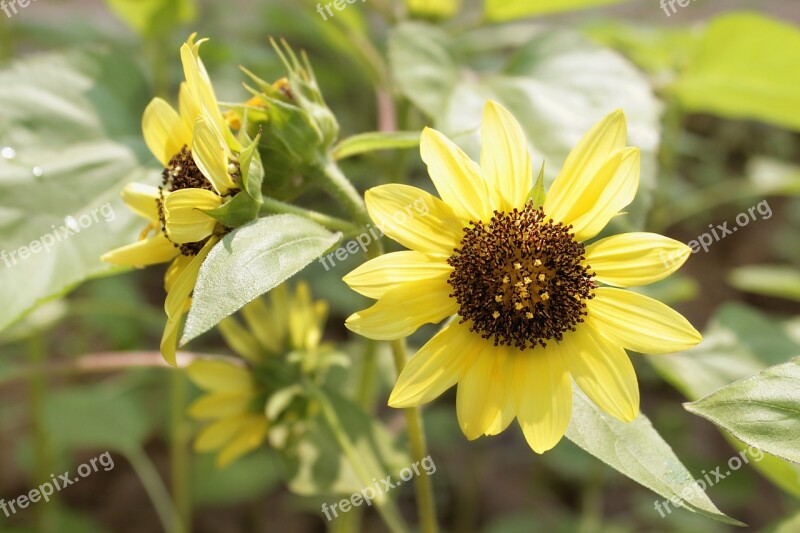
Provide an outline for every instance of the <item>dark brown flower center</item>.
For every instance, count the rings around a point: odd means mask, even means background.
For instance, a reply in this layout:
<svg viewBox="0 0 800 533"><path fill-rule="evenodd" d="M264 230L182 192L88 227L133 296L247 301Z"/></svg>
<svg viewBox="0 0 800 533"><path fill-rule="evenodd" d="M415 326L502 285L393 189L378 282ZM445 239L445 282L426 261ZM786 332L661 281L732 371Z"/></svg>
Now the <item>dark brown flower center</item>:
<svg viewBox="0 0 800 533"><path fill-rule="evenodd" d="M574 331L585 315L585 301L592 298L596 285L587 267L581 264L585 250L583 244L575 241L570 227L546 218L542 210L529 203L522 209L509 212L496 212L489 222L471 222L460 244L448 261L454 269L448 281L454 290L451 296L457 300L462 323L471 322L470 328L486 339L493 339L495 345L515 346L523 350L538 345L545 346L549 340L561 341L565 331Z"/></svg>

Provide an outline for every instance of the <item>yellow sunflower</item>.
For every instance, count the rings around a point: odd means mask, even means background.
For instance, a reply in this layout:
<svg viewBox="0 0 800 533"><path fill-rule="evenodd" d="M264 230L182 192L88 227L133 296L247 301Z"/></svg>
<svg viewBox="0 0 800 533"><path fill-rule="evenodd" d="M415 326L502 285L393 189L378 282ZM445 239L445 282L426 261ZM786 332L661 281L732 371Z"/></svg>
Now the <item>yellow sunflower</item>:
<svg viewBox="0 0 800 533"><path fill-rule="evenodd" d="M441 199L406 185L381 185L365 193L370 216L390 238L411 249L382 256L362 265L344 278L356 292L378 300L372 307L352 315L345 323L350 330L372 339L389 340L405 337L424 324L455 316L412 358L399 377L388 402L391 407L408 407L426 403L457 383L457 418L467 439L502 432L516 416L531 448L540 454L556 445L565 433L571 415L572 379L602 410L626 422L636 418L640 406L636 375L625 349L643 353L666 353L688 349L702 338L683 316L656 300L622 289L655 282L674 272L690 256L690 247L654 233L624 233L586 244L632 201L638 188L640 155L637 148L626 147L627 127L623 111L615 111L594 126L572 150L541 207L529 199L533 174L524 131L507 109L489 101L483 115L481 161L478 165L438 130L424 129L420 152ZM666 265L660 257L678 258Z"/></svg>
<svg viewBox="0 0 800 533"><path fill-rule="evenodd" d="M181 320L188 308L190 298L202 261L226 229L213 218L203 212L220 207L238 192L237 178L240 174L235 152L242 148L228 127L218 106L211 82L199 56L200 41L195 43L193 34L181 48L181 57L186 80L180 87L178 112L161 98L154 98L145 110L142 121L144 139L149 149L163 166L162 184L158 187L137 183L127 184L122 193L123 201L135 212L146 219L148 224L136 242L108 252L101 259L114 265L143 266L172 261L165 278L165 287L168 293L165 308L168 318L161 344L161 351L167 361L174 365Z"/></svg>

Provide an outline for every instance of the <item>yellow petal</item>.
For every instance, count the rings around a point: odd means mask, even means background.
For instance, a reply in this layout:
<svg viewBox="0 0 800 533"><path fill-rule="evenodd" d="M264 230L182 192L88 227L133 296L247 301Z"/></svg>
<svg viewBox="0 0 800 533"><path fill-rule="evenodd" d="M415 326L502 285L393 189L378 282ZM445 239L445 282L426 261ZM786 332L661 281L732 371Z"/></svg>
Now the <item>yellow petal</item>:
<svg viewBox="0 0 800 533"><path fill-rule="evenodd" d="M608 160L607 164L600 169L594 179L584 193L584 200L581 205L588 209L576 218L562 221L566 224L572 224L575 237L578 241L583 241L596 236L619 211L632 202L638 189L640 170L640 153L638 148L625 148Z"/></svg>
<svg viewBox="0 0 800 533"><path fill-rule="evenodd" d="M166 297L164 307L168 317L172 318L185 312L186 304L193 290L202 263L211 249L220 238L212 236L200 251L189 263L177 277Z"/></svg>
<svg viewBox="0 0 800 533"><path fill-rule="evenodd" d="M226 195L228 190L236 187L228 171L228 156L222 140L209 125L207 121L201 119L196 122L194 130L194 141L192 155L193 160L202 173L211 183L219 195Z"/></svg>
<svg viewBox="0 0 800 533"><path fill-rule="evenodd" d="M189 90L192 94L193 99L199 103L202 110L202 115L211 122L210 127L221 137L227 146L236 151L241 151L242 147L230 131L220 111L210 78L199 55L199 46L206 40L202 40L195 43L185 43L181 48L181 58L185 76Z"/></svg>
<svg viewBox="0 0 800 533"><path fill-rule="evenodd" d="M174 258L179 252L175 245L166 238L161 232L153 236L119 248L106 253L101 258L103 261L117 265L136 266L145 266L167 262Z"/></svg>
<svg viewBox="0 0 800 533"><path fill-rule="evenodd" d="M608 115L593 127L579 142L568 156L558 176L547 192L544 211L556 220L563 222L577 218L573 212L580 214L589 210L590 205L583 205L593 199L585 197L585 190L589 187L600 169L612 155L624 148L627 134L626 118L620 109Z"/></svg>
<svg viewBox="0 0 800 533"><path fill-rule="evenodd" d="M221 468L226 466L238 458L257 448L265 441L268 431L268 423L266 419L263 415L252 415L247 421L239 432L222 450L218 456L217 461L217 466Z"/></svg>
<svg viewBox="0 0 800 533"><path fill-rule="evenodd" d="M630 287L648 284L665 278L677 270L684 263L691 253L691 248L680 242L655 233L636 232L617 235L602 239L586 247L584 264L588 265L596 275L595 279L602 283L622 287Z"/></svg>
<svg viewBox="0 0 800 533"><path fill-rule="evenodd" d="M701 335L683 316L659 301L627 290L611 288L597 288L595 292L595 298L587 301L588 321L608 339L624 347L637 352L651 354L671 353L685 350L699 343L702 339Z"/></svg>
<svg viewBox="0 0 800 533"><path fill-rule="evenodd" d="M202 396L190 405L188 412L191 417L200 420L219 418L243 413L247 411L254 400L255 396L252 392L246 391L226 391L222 392L215 392Z"/></svg>
<svg viewBox="0 0 800 533"><path fill-rule="evenodd" d="M405 185L391 184L378 186L368 190L365 194L366 205L370 216L378 228L391 238L410 249L431 255L449 257L462 238L465 225L456 217L451 209L439 199L420 189Z"/></svg>
<svg viewBox="0 0 800 533"><path fill-rule="evenodd" d="M198 242L211 235L218 221L202 211L218 208L222 203L221 197L212 191L194 188L188 188L172 192L164 199L163 208L166 228L169 238L172 242L180 244Z"/></svg>
<svg viewBox="0 0 800 533"><path fill-rule="evenodd" d="M400 374L387 403L392 407L399 408L416 406L431 401L456 383L463 370L472 362L468 348L474 344L477 334L470 332L467 326L454 321L439 332L412 357Z"/></svg>
<svg viewBox="0 0 800 533"><path fill-rule="evenodd" d="M158 223L159 219L158 201L160 200L161 194L158 188L153 186L137 183L129 183L123 189L121 196L126 205L133 211L139 215L153 222ZM168 191L163 194L168 195Z"/></svg>
<svg viewBox="0 0 800 533"><path fill-rule="evenodd" d="M252 391L255 387L254 379L251 373L244 366L220 359L199 359L193 361L187 368L187 375L196 386L208 391Z"/></svg>
<svg viewBox="0 0 800 533"><path fill-rule="evenodd" d="M481 131L482 150L481 155L481 166L490 194L496 195L492 203L499 210L509 211L515 207L521 207L526 202L527 196L532 186L532 166L526 138L521 126L509 111L496 102L488 101L484 109Z"/></svg>
<svg viewBox="0 0 800 533"><path fill-rule="evenodd" d="M264 354L259 345L255 337L247 329L243 327L236 318L229 316L222 320L217 326L227 345L238 355L252 363L257 363L262 361ZM258 328L263 327L259 324Z"/></svg>
<svg viewBox="0 0 800 533"><path fill-rule="evenodd" d="M179 314L172 317L168 317L162 336L160 346L160 350L165 361L172 366L176 366L176 359L178 338L181 328L183 318L183 314Z"/></svg>
<svg viewBox="0 0 800 533"><path fill-rule="evenodd" d="M623 348L616 344L607 340L587 324L581 324L575 332L567 332L560 344L561 353L568 369L577 384L590 399L608 414L627 422L637 417L639 408L639 391L636 375L629 358Z"/></svg>
<svg viewBox="0 0 800 533"><path fill-rule="evenodd" d="M145 109L142 120L142 125L144 140L151 152L165 168L168 164L170 159L179 152L185 146L192 146L192 132L184 123L179 115L167 102L160 98L154 98Z"/></svg>
<svg viewBox="0 0 800 533"><path fill-rule="evenodd" d="M236 416L222 418L213 422L204 428L197 437L194 443L194 450L200 452L206 452L218 449L232 440L244 427L250 415L240 415Z"/></svg>
<svg viewBox="0 0 800 533"><path fill-rule="evenodd" d="M463 433L471 441L483 435L495 434L505 429L514 418L515 410L513 390L513 373L514 363L506 347L495 347L491 341L480 338L477 334L472 334L473 342L466 351L473 359L470 366L466 368L458 384L456 401L457 417Z"/></svg>
<svg viewBox="0 0 800 533"><path fill-rule="evenodd" d="M172 261L165 274L164 288L166 293L169 293L177 280L185 269L191 262L195 258L192 256L179 255Z"/></svg>
<svg viewBox="0 0 800 533"><path fill-rule="evenodd" d="M452 290L446 281L437 279L406 283L386 292L373 306L350 316L345 324L348 329L365 337L377 340L391 340L408 336L425 323L437 323L448 316L455 314L458 308L457 301L449 296Z"/></svg>
<svg viewBox="0 0 800 533"><path fill-rule="evenodd" d="M572 387L570 377L562 357L559 345L551 341L545 348L537 347L517 358L516 387L517 415L520 426L530 447L537 453L542 453L554 447L561 439L565 433L571 416L572 404Z"/></svg>
<svg viewBox="0 0 800 533"><path fill-rule="evenodd" d="M482 176L480 167L473 161L458 147L438 131L425 127L421 137L421 157L427 165L429 174L441 198L462 221L477 220L487 220L491 218L493 209L491 203L486 182Z"/></svg>
<svg viewBox="0 0 800 533"><path fill-rule="evenodd" d="M402 251L382 255L365 263L348 274L343 279L354 291L371 298L379 298L389 290L403 283L434 278L448 278L453 269L443 258L437 258L413 251Z"/></svg>
<svg viewBox="0 0 800 533"><path fill-rule="evenodd" d="M180 83L179 98L179 113L184 123L189 131L193 131L196 123L202 114L200 103L189 88L188 83L184 81ZM188 146L192 149L192 144Z"/></svg>

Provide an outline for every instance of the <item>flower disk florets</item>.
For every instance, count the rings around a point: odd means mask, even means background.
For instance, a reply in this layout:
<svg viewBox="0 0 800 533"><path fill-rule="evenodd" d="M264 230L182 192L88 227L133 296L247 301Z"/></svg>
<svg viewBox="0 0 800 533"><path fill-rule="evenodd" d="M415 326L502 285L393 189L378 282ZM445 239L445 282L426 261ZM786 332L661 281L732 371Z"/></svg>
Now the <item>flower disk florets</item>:
<svg viewBox="0 0 800 533"><path fill-rule="evenodd" d="M575 240L570 227L546 218L543 210L528 202L522 210L515 209L510 212L495 212L490 222L471 222L460 244L448 261L454 269L448 280L453 289L451 296L458 300L461 322L470 322L472 330L499 345L514 346L522 350L538 345L545 347L548 341L561 341L565 331L574 331L585 315L586 300L591 299L596 285L587 266L583 265L584 245Z"/></svg>

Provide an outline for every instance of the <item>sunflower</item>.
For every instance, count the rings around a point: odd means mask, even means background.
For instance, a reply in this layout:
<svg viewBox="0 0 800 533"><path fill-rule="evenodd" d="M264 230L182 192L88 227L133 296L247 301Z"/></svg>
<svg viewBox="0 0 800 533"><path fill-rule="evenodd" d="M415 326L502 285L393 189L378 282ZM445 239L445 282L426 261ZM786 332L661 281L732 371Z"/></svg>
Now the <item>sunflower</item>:
<svg viewBox="0 0 800 533"><path fill-rule="evenodd" d="M106 253L100 259L113 264L132 266L144 266L172 261L164 280L167 293L165 308L168 318L161 344L161 351L167 361L174 365L181 320L188 308L192 291L202 262L212 247L227 230L206 212L218 208L239 192L236 182L240 174L236 154L241 147L232 134L218 106L211 82L199 56L200 41L195 43L193 34L181 48L181 57L186 80L180 86L178 112L161 98L154 98L145 110L142 122L145 143L164 168L160 187L137 183L127 184L122 193L122 199L130 209L149 221L138 241Z"/></svg>
<svg viewBox="0 0 800 533"><path fill-rule="evenodd" d="M193 447L199 452L218 451L217 466L223 467L263 444L271 433L273 443L280 442L280 434L287 435L286 428L303 417L307 407L301 396L298 384L301 374L320 378L330 366L337 364L336 352L321 342L327 314L327 302L312 299L308 284L299 282L293 294L285 284L271 290L268 297L257 299L243 307L240 313L244 323L233 317L228 317L219 324L219 330L230 348L242 359L226 358L195 359L187 368L188 377L206 393L188 407L191 418L208 423L197 436Z"/></svg>
<svg viewBox="0 0 800 533"><path fill-rule="evenodd" d="M697 344L702 338L686 319L662 303L624 288L654 283L677 270L690 254L688 246L663 236L644 232L618 234L587 244L634 198L639 184L639 149L626 147L627 127L623 111L615 111L596 124L570 153L541 206L533 201L531 162L523 130L507 109L488 101L483 115L481 161L478 165L436 129L423 130L420 152L441 200L417 188L393 184L376 187L365 193L369 214L387 235L411 250L387 254L362 265L344 278L353 290L378 300L372 307L354 314L345 323L350 330L376 340L404 338L422 325L453 317L405 366L388 400L391 407L409 407L429 402L457 383L457 418L467 439L502 432L516 417L531 448L539 454L551 448L564 436L571 414L573 381L602 410L626 422L636 418L639 408L639 392L635 372L625 349L650 354L680 351ZM408 217L409 205L427 207ZM676 258L665 265L660 257Z"/></svg>

